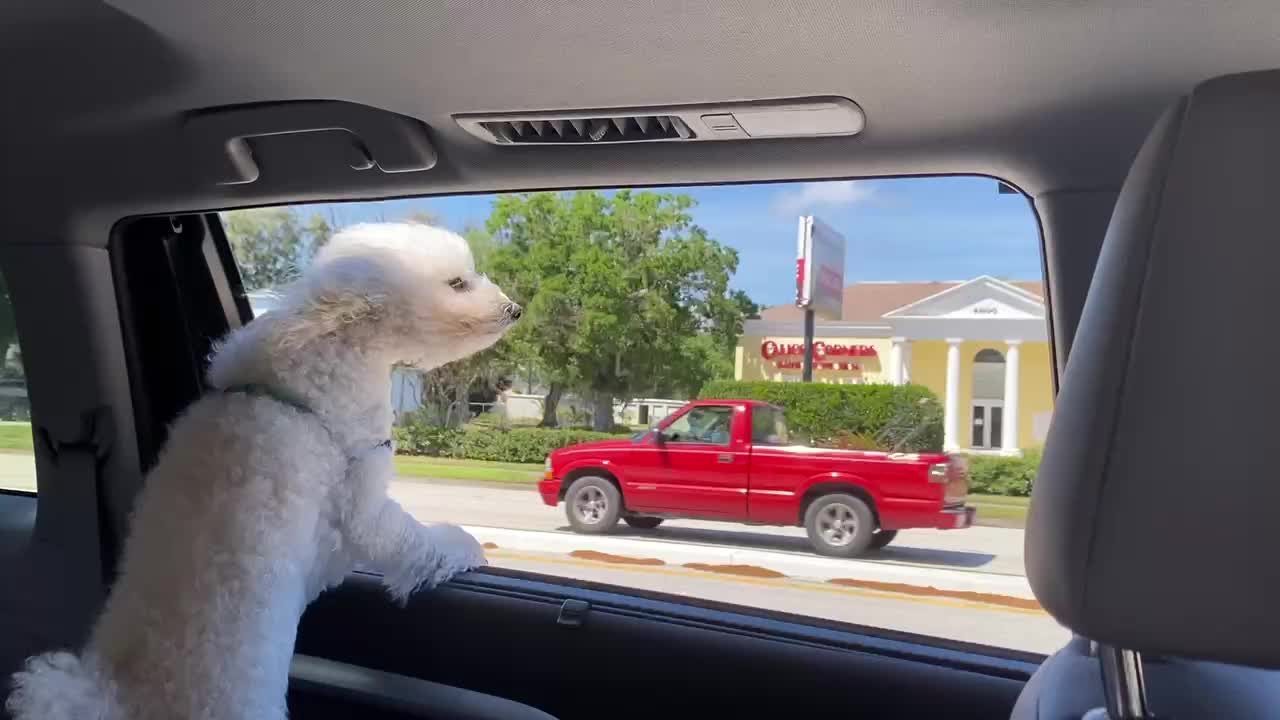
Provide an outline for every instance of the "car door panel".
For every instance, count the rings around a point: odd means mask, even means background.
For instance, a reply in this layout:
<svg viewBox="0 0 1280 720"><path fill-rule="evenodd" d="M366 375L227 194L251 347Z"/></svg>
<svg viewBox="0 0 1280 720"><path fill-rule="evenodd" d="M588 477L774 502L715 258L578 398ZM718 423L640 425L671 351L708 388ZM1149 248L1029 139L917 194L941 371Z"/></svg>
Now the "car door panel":
<svg viewBox="0 0 1280 720"><path fill-rule="evenodd" d="M741 518L745 515L749 459L749 445L741 440L744 435L745 414L742 408L727 406L695 406L678 415L662 426L663 432L655 448L656 467L652 468L657 495L671 498L671 504L678 512L707 517ZM682 439L679 433L668 435L669 429L683 426L691 415L701 412L716 412L727 409L729 423L723 432L724 442L706 442L696 435L694 439Z"/></svg>
<svg viewBox="0 0 1280 720"><path fill-rule="evenodd" d="M963 651L915 644L910 637L878 637L841 629L808 627L774 615L733 613L713 604L689 605L595 584L493 570L467 575L434 591L417 594L404 609L390 603L375 576L354 575L344 586L322 596L308 609L299 629L297 652L486 693L535 707L560 719L599 719L604 714L688 717L707 711L718 717L767 718L820 716L989 718L1006 717L1035 663L1035 658L1000 660ZM294 697L312 694L307 688L295 687Z"/></svg>

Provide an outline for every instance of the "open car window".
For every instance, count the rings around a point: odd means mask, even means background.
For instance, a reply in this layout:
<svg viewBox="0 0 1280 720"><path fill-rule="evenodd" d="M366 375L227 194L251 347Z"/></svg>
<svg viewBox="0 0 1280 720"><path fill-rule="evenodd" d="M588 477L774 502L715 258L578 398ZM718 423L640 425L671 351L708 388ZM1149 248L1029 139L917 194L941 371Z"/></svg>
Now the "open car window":
<svg viewBox="0 0 1280 720"><path fill-rule="evenodd" d="M30 409L22 352L18 340L15 314L4 280L0 277L0 491L32 493L37 491Z"/></svg>
<svg viewBox="0 0 1280 720"><path fill-rule="evenodd" d="M390 493L420 521L459 523L486 544L492 566L775 612L1031 652L1052 652L1070 636L1035 602L1023 574L1022 533L1030 487L1054 405L1037 221L1026 199L988 178L951 177L483 195L293 206L225 212L221 217L255 316L277 311L275 289L292 280L334 235L359 222L416 222L448 228L468 241L477 266L526 310L507 338L471 357L437 368L395 367L390 379L398 473ZM695 399L755 401L751 423L734 424L733 405L698 407L664 428L666 448L710 443L703 451L666 452L648 431ZM815 313L806 363L805 311Z"/></svg>

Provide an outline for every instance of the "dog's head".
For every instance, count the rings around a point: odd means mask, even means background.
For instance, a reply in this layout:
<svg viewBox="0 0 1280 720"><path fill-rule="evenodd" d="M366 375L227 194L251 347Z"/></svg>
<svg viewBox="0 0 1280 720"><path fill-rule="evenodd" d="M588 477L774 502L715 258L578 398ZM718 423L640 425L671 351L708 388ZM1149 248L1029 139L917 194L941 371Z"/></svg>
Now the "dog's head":
<svg viewBox="0 0 1280 720"><path fill-rule="evenodd" d="M493 344L518 320L523 310L486 277L477 273L467 241L450 231L419 224L385 223L350 226L333 237L290 291L291 319L279 340L284 349L300 349L318 337L333 336L389 353L391 360L429 369L472 354Z"/></svg>

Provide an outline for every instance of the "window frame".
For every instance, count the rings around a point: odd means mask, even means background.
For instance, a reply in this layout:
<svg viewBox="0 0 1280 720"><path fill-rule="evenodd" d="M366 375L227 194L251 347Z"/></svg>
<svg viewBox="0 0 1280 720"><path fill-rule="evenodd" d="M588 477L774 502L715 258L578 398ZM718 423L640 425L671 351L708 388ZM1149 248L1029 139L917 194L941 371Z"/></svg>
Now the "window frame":
<svg viewBox="0 0 1280 720"><path fill-rule="evenodd" d="M736 606L720 604L695 598L671 595L634 588L605 586L598 583L587 583L566 577L539 576L535 574L487 568L457 580L457 584L485 585L482 579L492 575L501 575L511 580L536 582L562 589L572 587L602 587L622 598L650 596L675 608L696 607L717 607L711 612L743 613L755 617L774 619L783 618L801 628L824 627L834 628L838 632L864 632L875 638L895 636L906 637L908 642L935 648L950 648L986 659L995 657L1012 660L1017 663L1038 663L1044 656L1007 648L987 646L935 636L916 636L878 627L863 627L826 619L818 616L792 615L783 612L747 606ZM228 250L222 259L224 271L239 285L239 270ZM209 220L214 235L225 241L220 218L215 211L202 216ZM338 202L375 202L385 198L355 198L338 200ZM271 206L284 206L309 202L299 199L285 202L273 202ZM676 183L642 186L662 189ZM724 185L732 183L709 182L692 184L713 185ZM766 181L784 184L802 180ZM235 297L248 308L241 293ZM1052 321L1050 315L1050 342L1053 342ZM1045 258L1042 235L1041 254L1042 262ZM492 190L493 194L517 191ZM787 377L783 380L799 380L799 376ZM572 191L578 188L565 188L564 191ZM472 582L473 578L482 582ZM240 314L247 314L247 309Z"/></svg>

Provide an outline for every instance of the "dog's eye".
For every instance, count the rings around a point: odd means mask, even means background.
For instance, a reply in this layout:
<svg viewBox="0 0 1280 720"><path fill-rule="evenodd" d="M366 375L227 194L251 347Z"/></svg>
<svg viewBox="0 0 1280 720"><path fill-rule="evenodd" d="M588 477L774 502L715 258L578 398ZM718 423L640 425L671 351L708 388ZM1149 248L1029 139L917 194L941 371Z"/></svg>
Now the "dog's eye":
<svg viewBox="0 0 1280 720"><path fill-rule="evenodd" d="M469 286L468 282L462 277L456 277L449 280L448 285L456 291L461 292L468 290Z"/></svg>

